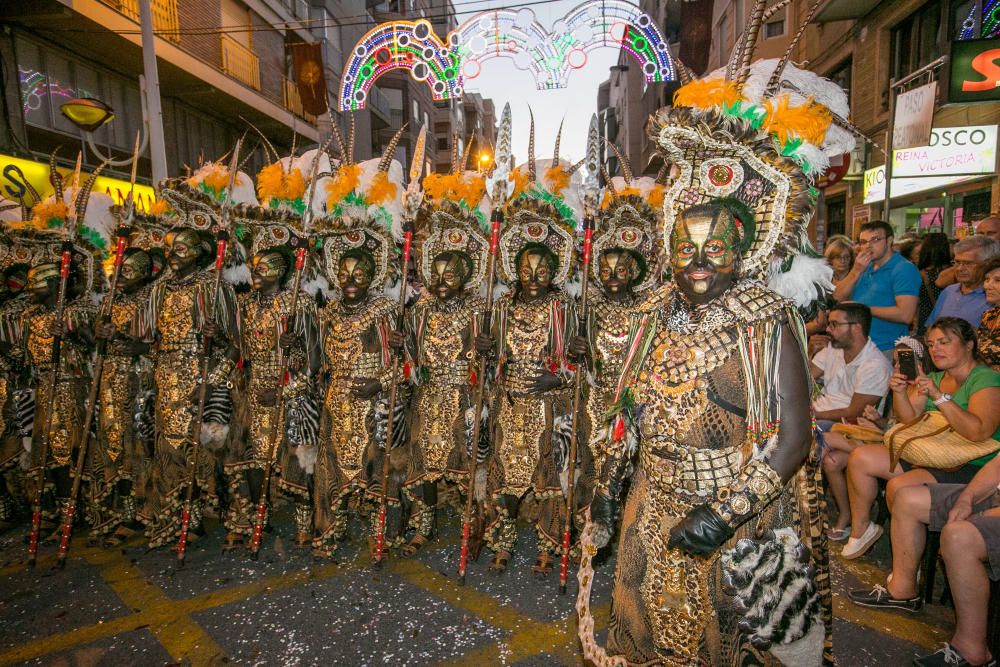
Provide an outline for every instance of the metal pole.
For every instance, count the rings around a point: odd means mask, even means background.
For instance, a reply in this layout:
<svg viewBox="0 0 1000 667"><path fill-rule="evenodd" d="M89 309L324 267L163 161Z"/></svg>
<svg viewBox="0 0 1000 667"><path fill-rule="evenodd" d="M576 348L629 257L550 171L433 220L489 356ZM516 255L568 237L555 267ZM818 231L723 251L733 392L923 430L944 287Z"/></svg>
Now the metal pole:
<svg viewBox="0 0 1000 667"><path fill-rule="evenodd" d="M167 166L161 102L155 48L155 41L150 0L138 0L140 12L140 22L142 37L142 44L148 124L152 181L154 185L167 178Z"/></svg>

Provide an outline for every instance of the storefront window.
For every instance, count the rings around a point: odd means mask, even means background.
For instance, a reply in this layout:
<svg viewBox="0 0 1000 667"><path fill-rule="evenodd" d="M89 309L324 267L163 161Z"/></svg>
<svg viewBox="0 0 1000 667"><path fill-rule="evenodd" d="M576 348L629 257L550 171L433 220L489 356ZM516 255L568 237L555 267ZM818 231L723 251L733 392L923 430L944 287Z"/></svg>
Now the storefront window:
<svg viewBox="0 0 1000 667"><path fill-rule="evenodd" d="M899 24L892 32L892 79L898 79L928 64L943 53L944 40L941 17L941 2L934 0L925 4Z"/></svg>
<svg viewBox="0 0 1000 667"><path fill-rule="evenodd" d="M894 207L889 216L889 222L893 227L897 238L906 232L920 235L932 232L941 232L953 237L960 237L968 233L971 224L989 214L990 194L989 188L966 193L952 194L942 193L937 197L932 197L904 206Z"/></svg>

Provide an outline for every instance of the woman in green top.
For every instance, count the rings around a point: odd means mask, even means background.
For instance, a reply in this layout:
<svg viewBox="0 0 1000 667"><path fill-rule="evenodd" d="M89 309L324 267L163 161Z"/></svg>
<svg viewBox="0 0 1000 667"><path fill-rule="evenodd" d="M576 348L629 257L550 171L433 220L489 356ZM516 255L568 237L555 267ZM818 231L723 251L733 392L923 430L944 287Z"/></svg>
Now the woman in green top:
<svg viewBox="0 0 1000 667"><path fill-rule="evenodd" d="M928 352L938 371L926 375L918 368L918 377L911 382L897 370L888 383L893 395L893 410L898 422L912 421L928 410L938 410L944 415L955 432L973 442L990 438L1000 441L1000 373L981 363L975 332L969 323L958 318L944 317L936 321L926 334ZM977 459L955 470L919 468L902 461L891 471L889 452L885 446L878 444L858 447L851 453L847 467L848 486L852 517L852 533L841 555L851 560L864 554L882 535L882 527L870 521L870 509L878 490L878 479L887 480L886 499L891 513L896 492L903 487L938 483L967 484L978 471L994 454Z"/></svg>

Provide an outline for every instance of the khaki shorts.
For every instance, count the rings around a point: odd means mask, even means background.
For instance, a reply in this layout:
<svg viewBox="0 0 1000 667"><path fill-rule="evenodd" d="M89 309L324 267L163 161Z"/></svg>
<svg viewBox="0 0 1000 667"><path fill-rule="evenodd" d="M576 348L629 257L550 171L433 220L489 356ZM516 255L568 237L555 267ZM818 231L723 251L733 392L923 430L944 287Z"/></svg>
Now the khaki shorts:
<svg viewBox="0 0 1000 667"><path fill-rule="evenodd" d="M987 554L987 568L991 579L1000 581L1000 513L983 517L983 512L1000 507L1000 490L995 490L993 494L981 502L975 504L972 509L972 515L967 519L980 533L985 543ZM949 512L965 487L961 484L934 484L928 486L931 497L929 530L940 532L947 522Z"/></svg>

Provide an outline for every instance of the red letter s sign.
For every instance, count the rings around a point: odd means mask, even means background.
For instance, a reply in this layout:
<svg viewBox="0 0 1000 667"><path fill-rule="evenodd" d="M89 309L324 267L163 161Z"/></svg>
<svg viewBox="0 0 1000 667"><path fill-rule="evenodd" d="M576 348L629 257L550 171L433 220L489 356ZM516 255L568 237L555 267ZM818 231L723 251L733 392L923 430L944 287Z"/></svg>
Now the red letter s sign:
<svg viewBox="0 0 1000 667"><path fill-rule="evenodd" d="M986 79L982 81L972 82L967 80L962 82L962 92L982 92L1000 87L1000 65L996 61L1000 60L1000 49L991 49L975 56L969 65Z"/></svg>

